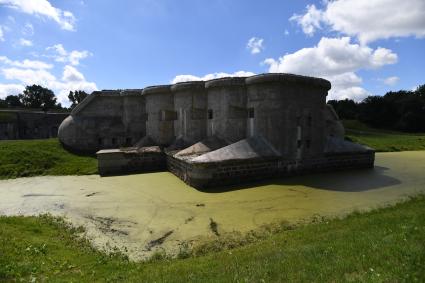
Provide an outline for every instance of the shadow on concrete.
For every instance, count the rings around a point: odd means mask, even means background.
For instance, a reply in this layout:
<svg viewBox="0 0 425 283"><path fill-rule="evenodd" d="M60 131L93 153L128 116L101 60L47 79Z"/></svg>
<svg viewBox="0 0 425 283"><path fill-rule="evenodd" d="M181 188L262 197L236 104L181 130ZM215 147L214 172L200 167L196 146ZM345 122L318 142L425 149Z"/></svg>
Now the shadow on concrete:
<svg viewBox="0 0 425 283"><path fill-rule="evenodd" d="M384 174L389 168L378 166L373 167L375 168L365 169L359 169L324 173L320 173L279 178L245 184L203 189L197 189L200 191L210 193L222 193L232 191L250 189L260 186L276 185L279 186L305 186L324 190L346 192L360 192L384 188L385 187L401 184L400 180Z"/></svg>

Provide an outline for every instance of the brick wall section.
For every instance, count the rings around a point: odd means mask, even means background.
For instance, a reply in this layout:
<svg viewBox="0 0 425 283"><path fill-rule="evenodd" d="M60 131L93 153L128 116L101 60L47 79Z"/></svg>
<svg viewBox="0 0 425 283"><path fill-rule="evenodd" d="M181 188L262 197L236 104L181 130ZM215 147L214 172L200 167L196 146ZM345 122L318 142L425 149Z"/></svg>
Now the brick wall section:
<svg viewBox="0 0 425 283"><path fill-rule="evenodd" d="M373 168L375 152L372 151L363 153L352 153L327 155L321 158L307 159L299 163L292 161L275 158L276 159L262 159L203 164L198 164L190 163L167 155L167 164L168 170L190 185L196 188L200 188L217 187L227 185L238 184L275 177L287 176L301 174L322 172L340 170L366 168Z"/></svg>

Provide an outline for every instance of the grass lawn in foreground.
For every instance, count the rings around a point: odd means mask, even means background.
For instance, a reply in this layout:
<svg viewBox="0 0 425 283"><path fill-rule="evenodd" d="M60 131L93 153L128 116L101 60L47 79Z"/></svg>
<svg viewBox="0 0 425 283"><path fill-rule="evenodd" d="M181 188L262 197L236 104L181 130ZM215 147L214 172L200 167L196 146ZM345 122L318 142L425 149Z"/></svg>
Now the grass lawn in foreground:
<svg viewBox="0 0 425 283"><path fill-rule="evenodd" d="M366 145L373 148L378 152L408 151L415 150L425 150L425 134L421 133L417 134L398 132L371 128L361 122L354 120L344 120L343 123L346 130L346 137L347 137L354 142Z"/></svg>
<svg viewBox="0 0 425 283"><path fill-rule="evenodd" d="M74 230L65 227L63 223L50 217L0 217L0 281L21 280L29 281L70 282L221 282L339 282L345 281L358 282L425 282L425 196L419 196L407 202L363 214L355 213L343 219L338 219L302 226L275 234L264 240L236 249L210 253L204 256L181 259L160 259L145 263L133 263L118 255L108 256L91 248L87 242L76 239Z"/></svg>
<svg viewBox="0 0 425 283"><path fill-rule="evenodd" d="M64 149L57 139L46 139L42 140L12 140L0 141L0 179L44 175L74 175L97 174L97 159L93 156L81 156L71 153Z"/></svg>

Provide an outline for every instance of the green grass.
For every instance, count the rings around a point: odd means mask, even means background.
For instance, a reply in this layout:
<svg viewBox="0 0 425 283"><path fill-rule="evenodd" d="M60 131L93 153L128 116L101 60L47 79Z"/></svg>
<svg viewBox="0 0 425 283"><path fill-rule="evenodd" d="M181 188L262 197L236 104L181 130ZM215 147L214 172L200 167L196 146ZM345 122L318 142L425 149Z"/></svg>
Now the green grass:
<svg viewBox="0 0 425 283"><path fill-rule="evenodd" d="M150 262L140 263L129 262L126 258L118 254L108 255L92 249L86 241L77 239L78 230L66 228L64 222L50 217L0 217L0 281L16 281L81 282L289 282L424 282L425 278L425 197L419 196L404 203L362 214L356 212L344 219L336 219L297 227L292 230L277 233L264 240L240 248L210 253L204 256L181 259L162 259L160 255Z"/></svg>
<svg viewBox="0 0 425 283"><path fill-rule="evenodd" d="M57 139L47 139L43 140L20 140L0 141L0 179L44 175L74 175L97 174L97 159L93 156L80 156L66 151L61 145Z"/></svg>
<svg viewBox="0 0 425 283"><path fill-rule="evenodd" d="M407 151L414 150L425 150L425 134L412 134L371 128L360 122L353 120L345 120L343 123L346 129L346 137L354 142L366 145L373 148L379 152Z"/></svg>

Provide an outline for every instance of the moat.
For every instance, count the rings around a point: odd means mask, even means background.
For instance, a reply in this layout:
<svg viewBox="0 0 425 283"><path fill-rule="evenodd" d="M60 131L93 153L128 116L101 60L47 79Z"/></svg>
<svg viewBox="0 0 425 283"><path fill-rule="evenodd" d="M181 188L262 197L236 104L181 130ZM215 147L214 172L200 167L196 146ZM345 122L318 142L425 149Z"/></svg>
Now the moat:
<svg viewBox="0 0 425 283"><path fill-rule="evenodd" d="M266 224L282 221L297 223L321 216L341 216L356 210L365 210L393 203L405 199L409 196L425 192L425 162L425 152L421 151L413 152L376 153L376 168L286 178L211 191L200 191L189 186L169 172L110 177L88 176L72 176L24 178L0 181L0 188L2 195L0 202L0 215L30 215L48 213L65 217L75 225L82 225L86 228L88 237L96 247L103 247L108 243L125 251L135 260L146 258L159 249L164 249L170 253L178 253L179 245L185 241L197 241L217 238L210 228L211 219L217 223L217 228L220 235L234 231L243 233ZM156 240L163 238L162 244L152 245Z"/></svg>

